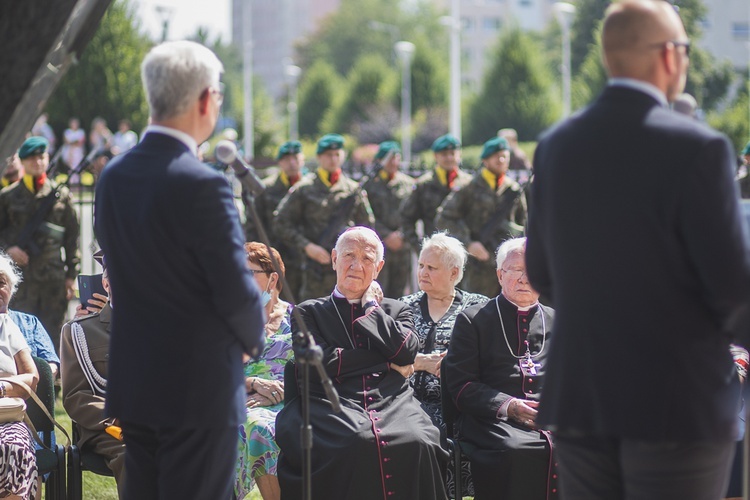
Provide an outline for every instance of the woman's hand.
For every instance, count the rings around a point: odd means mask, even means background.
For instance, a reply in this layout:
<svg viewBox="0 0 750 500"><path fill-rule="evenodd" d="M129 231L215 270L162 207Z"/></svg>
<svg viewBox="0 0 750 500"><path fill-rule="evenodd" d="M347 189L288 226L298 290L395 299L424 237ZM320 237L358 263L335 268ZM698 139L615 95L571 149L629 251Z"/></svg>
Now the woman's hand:
<svg viewBox="0 0 750 500"><path fill-rule="evenodd" d="M440 376L440 368L442 360L447 353L447 350L440 353L435 352L427 354L418 353L415 360L414 367L414 371L426 371L438 377Z"/></svg>
<svg viewBox="0 0 750 500"><path fill-rule="evenodd" d="M508 417L525 426L534 429L535 428L535 419L538 413L536 409L539 403L537 401L529 400L524 400L513 398L509 404L507 410Z"/></svg>
<svg viewBox="0 0 750 500"><path fill-rule="evenodd" d="M397 365L393 363L388 364L392 370L393 369L400 373L404 378L408 378L414 373L415 369L413 364L403 366Z"/></svg>
<svg viewBox="0 0 750 500"><path fill-rule="evenodd" d="M248 377L246 385L248 388L252 396L258 396L266 399L270 403L266 404L260 404L260 406L270 406L282 402L284 399L284 389L283 382L274 380L268 380L257 377Z"/></svg>
<svg viewBox="0 0 750 500"><path fill-rule="evenodd" d="M268 406L272 406L276 404L269 399L256 393L255 393L248 396L246 402L246 407L249 408L261 407Z"/></svg>

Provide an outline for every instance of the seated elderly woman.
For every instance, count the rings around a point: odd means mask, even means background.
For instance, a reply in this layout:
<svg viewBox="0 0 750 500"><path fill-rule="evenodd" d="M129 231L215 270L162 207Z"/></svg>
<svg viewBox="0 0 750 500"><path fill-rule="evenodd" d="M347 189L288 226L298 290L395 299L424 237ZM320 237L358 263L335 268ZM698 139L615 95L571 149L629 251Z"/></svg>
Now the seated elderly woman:
<svg viewBox="0 0 750 500"><path fill-rule="evenodd" d="M275 422L277 414L283 406L284 394L283 376L286 363L293 358L290 318L291 305L279 299L285 266L277 250L271 247L271 253L280 266L281 276L275 271L266 246L261 243L251 242L245 244L248 265L262 293L267 319L265 327L266 339L265 348L259 359L246 362L245 367L247 394L246 422L240 427L239 458L236 469L235 498L242 500L256 484L264 500L280 499L280 489L276 473L279 451L275 438Z"/></svg>
<svg viewBox="0 0 750 500"><path fill-rule="evenodd" d="M418 349L418 340L413 327L411 308L400 301L384 298L375 278L383 265L383 245L374 231L363 227L353 227L340 236L332 253L332 261L336 274L336 286L330 296L304 302L297 307L312 335L323 351L323 365L339 395L343 412L334 414L316 373L311 373L310 410L313 432L312 461L312 489L315 498L347 499L430 500L446 498L442 476L447 454L440 446L439 433L414 397L408 381ZM299 499L302 489L302 450L300 444L300 397L287 402L277 417L277 439L282 451L278 469L283 499ZM296 333L300 328L293 318L292 329Z"/></svg>
<svg viewBox="0 0 750 500"><path fill-rule="evenodd" d="M12 381L23 382L35 391L39 376L28 346L21 332L8 315L8 305L21 279L21 273L6 254L0 252L0 377L8 380L0 381L0 397L28 397L26 390ZM31 499L36 498L39 489L34 440L27 426L22 422L0 423L0 498Z"/></svg>
<svg viewBox="0 0 750 500"><path fill-rule="evenodd" d="M449 393L460 413L458 424L460 438L470 459L476 500L540 500L553 497L557 492L556 477L551 456L550 434L535 427L538 402L544 376L554 311L538 302L539 294L532 289L526 276L525 257L525 238L515 238L505 242L499 247L496 260L498 277L502 290L500 295L483 305L470 308L461 313L456 321L448 352L441 366Z"/></svg>
<svg viewBox="0 0 750 500"><path fill-rule="evenodd" d="M414 318L415 331L419 339L419 352L416 357L414 367L415 372L410 379L415 395L435 424L441 431L441 435L445 436L445 425L442 415L441 403L440 368L443 358L446 354L456 318L467 307L487 302L488 298L480 294L464 292L455 286L462 280L467 259L467 253L462 243L457 239L441 232L424 239L419 257L417 274L420 291L400 299L411 307ZM469 480L468 461L465 466L464 496L473 496L473 486ZM453 466L447 468L446 485L450 495L454 490Z"/></svg>

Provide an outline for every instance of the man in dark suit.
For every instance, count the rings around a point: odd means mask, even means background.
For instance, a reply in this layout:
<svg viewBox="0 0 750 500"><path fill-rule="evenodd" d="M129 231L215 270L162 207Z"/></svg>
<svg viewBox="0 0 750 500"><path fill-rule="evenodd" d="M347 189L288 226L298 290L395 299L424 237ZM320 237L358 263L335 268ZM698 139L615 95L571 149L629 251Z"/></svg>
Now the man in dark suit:
<svg viewBox="0 0 750 500"><path fill-rule="evenodd" d="M223 176L196 160L196 145L208 138L214 128L222 100L220 77L222 65L211 51L194 42L169 42L153 48L146 57L141 70L153 120L140 144L110 162L97 183L95 229L107 259L113 305L106 412L121 421L126 446L124 499L209 498L230 498L237 449L237 428L244 415L245 389L242 362L243 352L255 356L261 351L264 319L259 292L246 266L242 231L229 184Z"/></svg>
<svg viewBox="0 0 750 500"><path fill-rule="evenodd" d="M601 38L610 82L597 101L544 135L536 151L526 254L529 277L534 288L553 301L557 316L537 423L556 432L562 494L567 499L716 499L723 496L736 435L740 388L729 350L733 319L748 300L750 265L735 185L733 151L726 137L666 107L684 89L690 44L675 8L663 1L627 0L608 7Z"/></svg>

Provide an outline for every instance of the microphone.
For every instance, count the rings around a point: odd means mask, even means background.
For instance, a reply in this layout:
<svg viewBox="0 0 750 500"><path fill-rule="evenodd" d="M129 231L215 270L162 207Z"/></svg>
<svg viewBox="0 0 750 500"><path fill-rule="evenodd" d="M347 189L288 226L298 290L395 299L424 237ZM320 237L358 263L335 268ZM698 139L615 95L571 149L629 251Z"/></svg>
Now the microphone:
<svg viewBox="0 0 750 500"><path fill-rule="evenodd" d="M237 153L237 149L234 143L228 140L222 140L217 143L215 150L215 157L222 163L232 167L236 177L247 191L253 196L259 196L266 188L266 187L256 173L254 168L245 162Z"/></svg>

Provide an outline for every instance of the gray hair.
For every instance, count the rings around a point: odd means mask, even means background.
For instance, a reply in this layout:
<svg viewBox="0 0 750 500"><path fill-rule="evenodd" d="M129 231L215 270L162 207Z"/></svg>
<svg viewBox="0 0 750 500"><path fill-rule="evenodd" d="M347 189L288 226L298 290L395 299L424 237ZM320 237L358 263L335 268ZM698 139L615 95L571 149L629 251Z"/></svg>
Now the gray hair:
<svg viewBox="0 0 750 500"><path fill-rule="evenodd" d="M9 282L11 290L11 296L15 293L19 285L23 279L21 270L5 252L0 251L0 275L4 275Z"/></svg>
<svg viewBox="0 0 750 500"><path fill-rule="evenodd" d="M500 270L509 254L519 252L525 255L526 237L520 237L518 238L514 238L507 240L500 245L497 250L496 261L496 269Z"/></svg>
<svg viewBox="0 0 750 500"><path fill-rule="evenodd" d="M338 238L335 245L335 249L337 254L341 253L341 248L346 240L355 239L361 242L368 242L374 244L376 251L376 265L383 261L384 257L384 246L377 233L368 227L360 226L354 226L344 231Z"/></svg>
<svg viewBox="0 0 750 500"><path fill-rule="evenodd" d="M165 42L151 49L141 65L142 79L151 111L152 118L156 121L172 118L181 114L188 110L192 102L198 99L205 90L212 85L217 86L224 66L212 51L199 43L188 41Z"/></svg>
<svg viewBox="0 0 750 500"><path fill-rule="evenodd" d="M439 253L441 262L449 268L458 268L457 278L453 284L454 286L462 280L467 259L468 254L462 242L454 237L448 235L446 230L441 232L437 232L430 236L426 237L422 240L422 247L420 253L420 257L426 250L434 250Z"/></svg>

